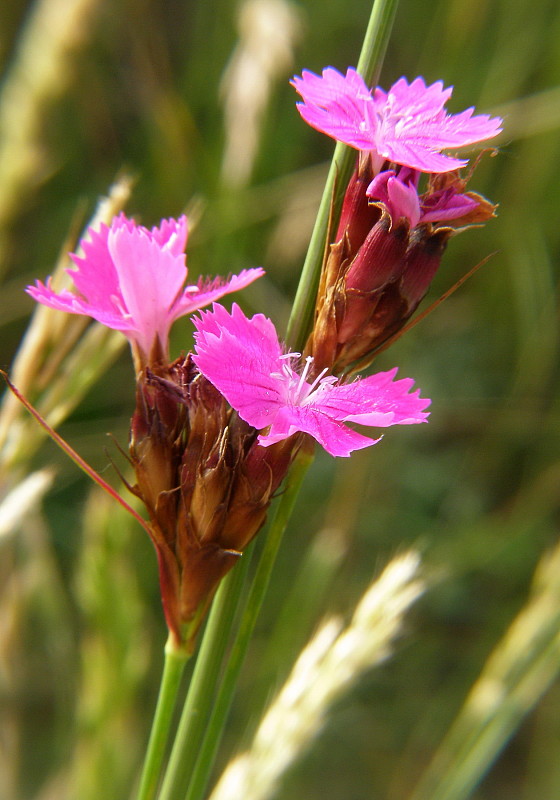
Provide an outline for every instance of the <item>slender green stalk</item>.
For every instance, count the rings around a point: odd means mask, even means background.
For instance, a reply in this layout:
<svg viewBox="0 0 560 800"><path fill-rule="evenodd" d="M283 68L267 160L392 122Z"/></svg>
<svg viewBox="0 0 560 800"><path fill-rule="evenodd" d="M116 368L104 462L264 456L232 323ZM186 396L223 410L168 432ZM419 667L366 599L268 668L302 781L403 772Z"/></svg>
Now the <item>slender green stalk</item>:
<svg viewBox="0 0 560 800"><path fill-rule="evenodd" d="M358 72L362 75L368 85L375 85L378 81L392 29L398 5L398 0L378 0L374 3L366 32L357 67Z"/></svg>
<svg viewBox="0 0 560 800"><path fill-rule="evenodd" d="M165 646L165 661L156 709L138 791L137 800L152 800L155 796L156 792L178 690L185 665L189 656L183 649L178 649L170 635Z"/></svg>
<svg viewBox="0 0 560 800"><path fill-rule="evenodd" d="M337 143L334 153L302 272L287 330L286 340L289 346L297 350L302 349L312 324L315 301L329 230L338 221L345 189L355 163L355 150L341 143ZM399 0L376 0L373 6L357 68L368 84L376 83L381 69Z"/></svg>
<svg viewBox="0 0 560 800"><path fill-rule="evenodd" d="M240 562L227 576L221 584L212 607L182 713L169 763L159 796L160 800L176 796L174 786L187 786L198 754L197 744L202 740L213 703L217 684L234 617L239 605L239 601L249 566L252 548L248 548Z"/></svg>
<svg viewBox="0 0 560 800"><path fill-rule="evenodd" d="M198 748L196 765L185 796L185 785L175 787L177 791L169 796L169 800L198 800L203 797L233 697L239 675L267 589L276 558L282 539L305 475L313 460L313 454L301 450L294 462L283 493L270 524L268 533L238 632L234 642L223 680L213 708L204 739ZM196 747L199 743L195 741L190 743L191 748Z"/></svg>
<svg viewBox="0 0 560 800"><path fill-rule="evenodd" d="M220 662L212 654L216 648L223 648L227 627L221 620L221 614L232 612L223 608L215 612L216 624L224 633L223 639L211 642L211 625L206 630L201 652L208 652L213 672L206 683L202 676L206 667L200 663L200 684L189 696L177 736L159 800L185 800L200 800L205 790L239 675L254 627L264 598L278 550L304 476L313 458L302 451L295 460L286 482L286 486L271 523L241 624L234 641L225 674L201 745L199 737L204 728L205 716L199 709L209 707L213 688L218 680L215 665ZM352 171L354 156L350 148L337 144L290 319L286 340L290 347L301 348L311 326L316 292L330 225L339 214L345 187ZM366 80L374 80L379 73L387 45L398 0L375 0L358 65L359 69ZM191 776L190 772L195 757L196 763Z"/></svg>

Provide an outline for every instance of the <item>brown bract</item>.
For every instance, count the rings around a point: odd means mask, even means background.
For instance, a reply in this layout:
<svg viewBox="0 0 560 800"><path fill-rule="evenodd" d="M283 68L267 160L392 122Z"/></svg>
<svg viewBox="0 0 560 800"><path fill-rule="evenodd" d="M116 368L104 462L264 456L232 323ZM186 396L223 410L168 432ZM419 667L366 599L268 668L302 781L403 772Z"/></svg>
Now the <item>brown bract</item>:
<svg viewBox="0 0 560 800"><path fill-rule="evenodd" d="M200 624L221 578L234 566L244 549L263 525L272 496L279 486L297 450L295 437L267 448L258 445L256 431L239 418L216 389L197 370L189 354L166 366L159 366L140 374L137 385L137 403L131 426L130 453L136 476L135 492L145 503L150 519L151 537L158 556L162 600L167 623L179 646L191 651Z"/></svg>

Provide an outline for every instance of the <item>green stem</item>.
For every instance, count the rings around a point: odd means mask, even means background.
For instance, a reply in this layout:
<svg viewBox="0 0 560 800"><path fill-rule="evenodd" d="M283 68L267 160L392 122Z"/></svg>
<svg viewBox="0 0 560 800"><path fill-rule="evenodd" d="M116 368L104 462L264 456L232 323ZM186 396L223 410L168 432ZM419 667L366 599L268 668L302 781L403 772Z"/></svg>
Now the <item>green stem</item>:
<svg viewBox="0 0 560 800"><path fill-rule="evenodd" d="M312 325L315 301L329 230L338 222L345 190L354 166L356 155L355 150L339 142L336 146L302 272L287 330L286 343L295 350L302 350ZM376 0L373 5L371 14L357 68L367 84L372 85L377 82L385 54L398 4L398 0Z"/></svg>
<svg viewBox="0 0 560 800"><path fill-rule="evenodd" d="M216 626L223 634L220 640L212 633L213 627L209 624L205 633L200 656L200 685L190 692L183 716L185 720L180 726L159 800L184 800L187 791L187 800L200 800L205 789L245 655L268 584L280 543L303 479L313 457L300 453L295 460L286 482L286 487L272 520L242 621L234 641L222 684L212 710L202 744L199 739L205 727L206 714L200 710L210 708L218 676L215 666L221 659L216 659L207 683L202 676L206 670L201 653L208 651L208 659L214 661L212 654L218 649L223 654L228 628L221 618L232 611L232 607L212 610ZM349 147L337 144L290 318L286 340L290 347L301 350L311 327L316 293L330 225L336 222L340 213L345 187L353 169L354 153ZM375 0L357 68L368 82L372 82L379 74L399 0ZM194 771L190 774L196 756Z"/></svg>
<svg viewBox="0 0 560 800"><path fill-rule="evenodd" d="M165 661L156 709L137 796L137 800L153 800L156 792L178 690L185 665L190 655L177 647L174 640L170 635L165 647Z"/></svg>
<svg viewBox="0 0 560 800"><path fill-rule="evenodd" d="M362 76L367 84L371 86L377 84L383 63L398 5L398 0L375 0L365 36L357 67L358 71Z"/></svg>
<svg viewBox="0 0 560 800"><path fill-rule="evenodd" d="M330 224L334 224L340 212L342 197L335 189L346 185L351 174L354 158L352 149L339 142L336 146L316 219L289 321L286 334L286 343L293 350L302 350L312 325L315 302Z"/></svg>
<svg viewBox="0 0 560 800"><path fill-rule="evenodd" d="M173 797L184 796L184 791L178 795L175 786L184 787L188 784L198 753L198 746L203 737L213 702L217 684L234 617L239 605L239 600L250 563L252 548L248 548L240 562L225 578L218 589L210 614L177 731L176 737L158 800L168 800Z"/></svg>
<svg viewBox="0 0 560 800"><path fill-rule="evenodd" d="M288 477L284 491L273 516L246 606L236 638L234 642L223 680L213 708L204 739L199 749L197 762L185 797L185 784L177 788L177 792L171 796L170 800L201 800L204 794L233 697L237 682L259 613L264 599L278 551L302 483L306 473L313 460L313 456L310 452L299 451Z"/></svg>

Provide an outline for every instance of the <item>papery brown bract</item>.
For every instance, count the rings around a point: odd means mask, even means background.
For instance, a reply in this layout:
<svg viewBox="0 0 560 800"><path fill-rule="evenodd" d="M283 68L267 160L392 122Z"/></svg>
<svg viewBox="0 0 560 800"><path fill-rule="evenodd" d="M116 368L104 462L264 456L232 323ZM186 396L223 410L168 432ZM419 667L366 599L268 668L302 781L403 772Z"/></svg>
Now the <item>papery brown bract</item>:
<svg viewBox="0 0 560 800"><path fill-rule="evenodd" d="M137 383L137 404L131 426L130 452L137 482L134 491L144 502L149 513L151 537L158 555L162 600L167 623L178 645L191 651L199 627L219 582L238 560L243 550L263 525L270 502L288 469L298 446L296 436L267 450L256 443L257 432L235 414L222 396L197 369L188 354L171 364L142 372Z"/></svg>

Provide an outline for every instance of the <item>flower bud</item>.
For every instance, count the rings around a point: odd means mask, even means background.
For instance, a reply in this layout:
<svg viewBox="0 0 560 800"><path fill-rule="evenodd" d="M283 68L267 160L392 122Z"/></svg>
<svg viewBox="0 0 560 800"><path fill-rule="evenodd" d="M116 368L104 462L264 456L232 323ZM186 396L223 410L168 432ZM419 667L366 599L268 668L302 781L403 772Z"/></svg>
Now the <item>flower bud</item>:
<svg viewBox="0 0 560 800"><path fill-rule="evenodd" d="M453 228L438 228L433 232L430 225L421 225L414 229L410 237L400 284L400 292L407 302L407 308L406 312L408 316L414 311L427 292L438 269L448 241L453 233Z"/></svg>
<svg viewBox="0 0 560 800"><path fill-rule="evenodd" d="M409 227L407 221L402 218L396 226L392 225L390 217L385 213L380 220L371 230L346 274L344 283L345 297L344 314L338 326L338 342L342 345L360 333L373 313L386 288L399 278L408 242Z"/></svg>

